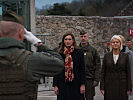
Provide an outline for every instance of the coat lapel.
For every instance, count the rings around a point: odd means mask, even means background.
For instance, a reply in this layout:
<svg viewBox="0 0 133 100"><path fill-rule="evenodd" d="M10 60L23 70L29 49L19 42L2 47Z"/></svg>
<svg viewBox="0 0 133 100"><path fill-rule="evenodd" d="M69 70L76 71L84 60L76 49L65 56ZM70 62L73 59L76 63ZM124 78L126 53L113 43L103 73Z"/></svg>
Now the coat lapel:
<svg viewBox="0 0 133 100"><path fill-rule="evenodd" d="M110 52L110 56L112 57L110 57L113 65L115 65L113 57L113 52L114 51Z"/></svg>
<svg viewBox="0 0 133 100"><path fill-rule="evenodd" d="M116 64L119 63L120 60L122 56L121 52L120 51L118 59Z"/></svg>

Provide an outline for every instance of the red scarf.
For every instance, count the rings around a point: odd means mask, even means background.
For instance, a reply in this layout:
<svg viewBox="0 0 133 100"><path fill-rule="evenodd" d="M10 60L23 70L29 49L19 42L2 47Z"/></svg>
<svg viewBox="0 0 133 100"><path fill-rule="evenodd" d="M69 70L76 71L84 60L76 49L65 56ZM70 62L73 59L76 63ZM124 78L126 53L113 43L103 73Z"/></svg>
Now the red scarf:
<svg viewBox="0 0 133 100"><path fill-rule="evenodd" d="M64 54L66 55L65 62L65 80L70 82L74 79L73 66L73 62L71 54L73 52L74 48L72 45L71 48L68 48L64 47Z"/></svg>

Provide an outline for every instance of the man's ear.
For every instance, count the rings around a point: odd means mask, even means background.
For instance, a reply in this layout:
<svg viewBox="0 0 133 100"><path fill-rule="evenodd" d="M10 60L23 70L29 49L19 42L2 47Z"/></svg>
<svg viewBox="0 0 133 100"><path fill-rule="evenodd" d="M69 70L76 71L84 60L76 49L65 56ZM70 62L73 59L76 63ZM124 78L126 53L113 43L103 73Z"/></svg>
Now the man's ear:
<svg viewBox="0 0 133 100"><path fill-rule="evenodd" d="M23 41L24 39L24 30L23 29L19 29L19 39Z"/></svg>

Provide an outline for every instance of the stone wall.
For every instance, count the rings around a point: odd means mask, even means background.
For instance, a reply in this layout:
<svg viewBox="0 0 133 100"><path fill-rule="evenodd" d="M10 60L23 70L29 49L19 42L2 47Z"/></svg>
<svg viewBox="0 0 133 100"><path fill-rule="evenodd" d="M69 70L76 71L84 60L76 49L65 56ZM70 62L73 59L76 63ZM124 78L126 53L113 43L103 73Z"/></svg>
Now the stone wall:
<svg viewBox="0 0 133 100"><path fill-rule="evenodd" d="M39 36L40 39L47 45L52 49L58 46L58 43L61 42L62 37L66 32L70 32L74 34L76 39L77 44L79 44L79 30L83 29L87 32L88 32L90 39L89 38L89 43L95 47L99 52L100 54L104 54L104 52L107 46L107 43L113 35L118 34L120 34L124 36L126 38L131 37L133 37L129 35L129 30L133 25L133 17L98 17L78 16L36 16L36 30L37 34L40 34L44 36Z"/></svg>

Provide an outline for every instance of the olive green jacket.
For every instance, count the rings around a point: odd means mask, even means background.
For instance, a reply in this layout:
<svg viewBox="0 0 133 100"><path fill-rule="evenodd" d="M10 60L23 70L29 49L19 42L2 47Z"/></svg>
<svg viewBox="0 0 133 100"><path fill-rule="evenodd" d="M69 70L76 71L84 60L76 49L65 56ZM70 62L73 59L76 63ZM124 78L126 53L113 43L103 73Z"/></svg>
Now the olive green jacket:
<svg viewBox="0 0 133 100"><path fill-rule="evenodd" d="M81 43L80 46L84 53L85 65L86 78L89 79L93 79L91 80L99 82L100 81L101 71L101 66L100 57L96 49L93 47L88 43L89 44L85 47L81 47Z"/></svg>
<svg viewBox="0 0 133 100"><path fill-rule="evenodd" d="M64 63L61 56L58 53L51 50L45 46L41 45L38 49L39 52L33 53L31 55L28 62L27 69L27 79L30 81L37 81L41 78L39 77L46 76L53 76L61 72L64 67ZM24 43L12 38L0 38L0 56L9 55L13 52L18 49L21 49L25 48L25 47Z"/></svg>

